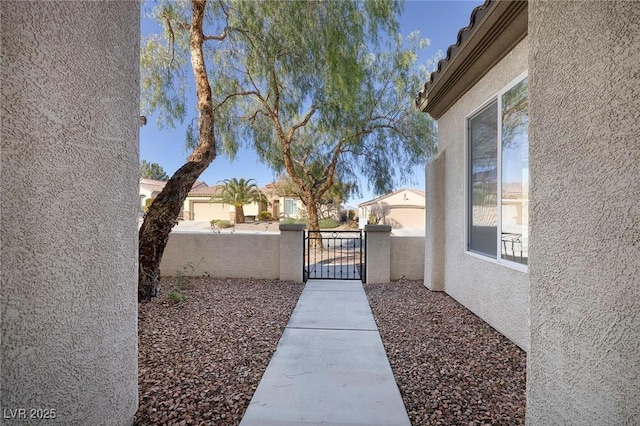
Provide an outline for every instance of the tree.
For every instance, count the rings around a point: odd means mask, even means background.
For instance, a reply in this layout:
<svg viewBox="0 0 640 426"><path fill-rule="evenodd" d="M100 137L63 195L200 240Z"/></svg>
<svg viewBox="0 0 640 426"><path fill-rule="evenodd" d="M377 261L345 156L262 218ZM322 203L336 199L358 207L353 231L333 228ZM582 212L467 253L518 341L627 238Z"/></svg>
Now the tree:
<svg viewBox="0 0 640 426"><path fill-rule="evenodd" d="M411 72L416 55L411 49L399 48L402 39L395 37L400 3L395 0L345 1L339 0L286 2L282 1L204 0L161 0L150 12L162 26L164 35L150 37L141 48L141 82L143 113L156 116L162 125L175 126L188 116L187 89L195 85L197 120L191 121L187 134L187 147L194 149L187 161L170 179L149 209L139 233L139 300L146 300L157 294L159 265L169 234L189 190L197 178L215 158L218 151L233 158L242 142L253 146L263 161L277 171L286 171L303 193L309 212L310 229L318 229L317 202L337 180L354 184L357 170L361 171L377 192L386 192L395 178L396 166L401 177L415 164L423 162L432 147L433 129L428 117L412 107L413 94L425 78ZM387 54L379 50L383 40L390 42Z"/></svg>
<svg viewBox="0 0 640 426"><path fill-rule="evenodd" d="M263 203L267 204L268 200L265 194L260 191L254 179L245 180L244 178L239 179L234 178L224 180L221 194L211 197L211 203L223 203L235 206L235 223L244 223L245 221L243 206L252 202Z"/></svg>
<svg viewBox="0 0 640 426"><path fill-rule="evenodd" d="M166 43L157 38L150 38L141 50L141 88L143 104L149 114L157 110L159 119L171 125L184 119L186 112L185 87L178 83L185 75L188 62L193 73L197 103L197 133L195 145L185 164L176 171L149 207L139 232L139 266L138 295L139 301L148 300L159 292L159 265L171 230L174 225L186 196L198 177L216 157L216 144L214 136L214 117L212 95L203 48L206 42L221 42L227 36L224 31L219 35L205 35L204 30L206 0L192 0L191 5L191 18L186 20L187 8L185 4L177 5L162 3L154 9L155 16L162 22Z"/></svg>
<svg viewBox="0 0 640 426"><path fill-rule="evenodd" d="M370 211L370 221L374 224L386 224L386 218L390 212L390 206L385 202L377 202L371 206Z"/></svg>
<svg viewBox="0 0 640 426"><path fill-rule="evenodd" d="M318 200L314 200L318 214L318 219L326 219L335 216L338 212L340 207L354 190L354 185L350 183L345 183L336 178L333 184ZM301 199L306 210L308 209L307 204L308 201L299 187L287 174L280 174L275 184L277 193L282 196L290 196Z"/></svg>
<svg viewBox="0 0 640 426"><path fill-rule="evenodd" d="M150 163L145 160L141 160L139 170L139 174L141 178L152 179L162 181L168 181L169 177L158 163Z"/></svg>
<svg viewBox="0 0 640 426"><path fill-rule="evenodd" d="M254 2L239 2L235 25L247 31L232 33L229 38L229 50L213 58L221 69L231 61L236 65L217 79L213 89L216 94L233 87L239 96L214 112L224 124L217 129L234 150L234 140L250 140L263 161L277 171L285 171L299 189L299 193L307 209L310 229L317 230L321 200L337 180L356 190L357 171L363 175L376 194L386 193L412 171L414 166L426 162L434 147L434 126L430 118L413 107L412 96L425 78L415 67L415 48L424 43L416 33L409 38L410 47L406 47L401 37L396 36L398 3L393 1L346 2L342 1L319 2L267 2L264 11Z"/></svg>

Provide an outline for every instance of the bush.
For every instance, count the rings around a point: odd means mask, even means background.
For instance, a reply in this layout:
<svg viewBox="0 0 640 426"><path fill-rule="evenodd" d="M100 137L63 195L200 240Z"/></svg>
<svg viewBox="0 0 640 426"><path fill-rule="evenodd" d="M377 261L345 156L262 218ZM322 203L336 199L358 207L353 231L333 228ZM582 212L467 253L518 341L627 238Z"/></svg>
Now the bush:
<svg viewBox="0 0 640 426"><path fill-rule="evenodd" d="M232 227L232 225L230 221L228 220L214 220L214 224L218 226L218 228L228 228Z"/></svg>
<svg viewBox="0 0 640 426"><path fill-rule="evenodd" d="M281 224L303 224L307 225L308 224L307 220L302 218L298 219L290 218L285 218L280 221Z"/></svg>
<svg viewBox="0 0 640 426"><path fill-rule="evenodd" d="M319 222L319 227L322 229L329 229L338 227L338 223L333 219L320 219Z"/></svg>
<svg viewBox="0 0 640 426"><path fill-rule="evenodd" d="M186 296L182 294L177 291L173 290L168 295L168 299L174 303L175 304L179 304L183 302L186 298Z"/></svg>
<svg viewBox="0 0 640 426"><path fill-rule="evenodd" d="M349 210L348 213L348 217L349 221L353 221L355 218L356 212L353 210Z"/></svg>
<svg viewBox="0 0 640 426"><path fill-rule="evenodd" d="M268 221L272 220L272 215L270 212L266 211L261 211L259 214L259 219L262 220L266 220Z"/></svg>

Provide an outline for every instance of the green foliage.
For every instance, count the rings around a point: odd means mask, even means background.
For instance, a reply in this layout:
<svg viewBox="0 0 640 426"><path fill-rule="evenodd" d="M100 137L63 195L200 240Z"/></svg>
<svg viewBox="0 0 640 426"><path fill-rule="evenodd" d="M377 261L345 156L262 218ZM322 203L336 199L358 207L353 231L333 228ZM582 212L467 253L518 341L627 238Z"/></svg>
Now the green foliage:
<svg viewBox="0 0 640 426"><path fill-rule="evenodd" d="M216 219L211 221L211 224L218 227L219 228L230 228L233 226L231 222L228 220L227 220Z"/></svg>
<svg viewBox="0 0 640 426"><path fill-rule="evenodd" d="M360 192L357 183L360 173L376 194L385 193L412 174L415 166L424 164L433 151L435 144L435 128L430 118L413 107L413 97L428 76L416 65L417 51L428 43L415 32L405 40L397 32L401 2L397 0L347 1L221 0L207 3L204 34L211 35L203 47L211 85L216 126L213 130L218 152L233 158L242 144L252 145L262 161L278 172L287 171L303 194L309 211L314 213L335 181L346 185L341 195ZM173 125L186 119L187 111L184 95L189 73L188 32L191 14L190 2L161 0L150 12L162 26L164 37L150 37L143 45L141 56L142 70L141 75L144 112L149 116L154 110L165 124ZM189 126L187 141L196 142L193 121Z"/></svg>
<svg viewBox="0 0 640 426"><path fill-rule="evenodd" d="M350 209L348 212L348 217L349 221L353 221L355 219L355 215L356 215L355 211Z"/></svg>
<svg viewBox="0 0 640 426"><path fill-rule="evenodd" d="M222 181L223 185L222 191L220 195L213 196L210 201L213 203L219 203L230 204L237 208L253 202L260 202L267 203L268 199L264 193L260 191L255 180L253 179L246 180L243 178L239 179L233 178L231 179L226 179Z"/></svg>
<svg viewBox="0 0 640 426"><path fill-rule="evenodd" d="M175 304L180 304L184 302L186 298L186 296L178 291L177 290L173 290L171 291L170 291L167 297L171 301Z"/></svg>
<svg viewBox="0 0 640 426"><path fill-rule="evenodd" d="M195 266L192 262L188 262L183 265L177 270L172 278L172 288L167 296L169 300L175 304L182 304L186 299L186 295L182 294L182 291L192 288L189 279L188 274L192 273L203 259L202 257L199 262Z"/></svg>
<svg viewBox="0 0 640 426"><path fill-rule="evenodd" d="M152 179L154 180L165 181L169 180L169 177L158 163L150 163L145 160L141 160L139 168L139 176L142 178Z"/></svg>
<svg viewBox="0 0 640 426"><path fill-rule="evenodd" d="M330 229L338 227L338 223L333 219L320 219L319 221L319 225L321 229Z"/></svg>
<svg viewBox="0 0 640 426"><path fill-rule="evenodd" d="M235 219L236 223L244 223L245 219L243 209L244 205L254 202L267 204L268 200L265 194L259 189L254 179L245 180L244 178L239 179L234 178L222 180L223 187L220 195L212 196L209 202L228 204L235 206Z"/></svg>
<svg viewBox="0 0 640 426"><path fill-rule="evenodd" d="M292 218L285 218L280 221L281 224L303 224L307 225L308 223L307 219L301 218L296 219Z"/></svg>
<svg viewBox="0 0 640 426"><path fill-rule="evenodd" d="M271 213L267 211L261 211L259 214L259 220L268 221L272 220L273 218Z"/></svg>

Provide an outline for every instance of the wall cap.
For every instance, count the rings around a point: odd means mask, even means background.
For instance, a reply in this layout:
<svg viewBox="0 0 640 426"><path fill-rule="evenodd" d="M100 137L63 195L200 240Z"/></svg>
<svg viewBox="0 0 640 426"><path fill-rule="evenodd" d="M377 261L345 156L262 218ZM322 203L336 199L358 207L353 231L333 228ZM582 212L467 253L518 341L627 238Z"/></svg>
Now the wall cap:
<svg viewBox="0 0 640 426"><path fill-rule="evenodd" d="M282 231L302 231L306 228L306 224L280 224L279 226L279 230Z"/></svg>
<svg viewBox="0 0 640 426"><path fill-rule="evenodd" d="M391 232L392 228L390 225L366 225L365 227L365 231L368 232Z"/></svg>

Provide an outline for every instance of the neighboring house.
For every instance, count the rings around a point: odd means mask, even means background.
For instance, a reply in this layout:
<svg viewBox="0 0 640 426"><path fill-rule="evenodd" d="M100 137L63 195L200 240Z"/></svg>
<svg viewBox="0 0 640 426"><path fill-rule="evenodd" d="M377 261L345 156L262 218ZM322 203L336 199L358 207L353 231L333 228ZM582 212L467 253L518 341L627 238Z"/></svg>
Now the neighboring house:
<svg viewBox="0 0 640 426"><path fill-rule="evenodd" d="M469 26L459 32L458 38L416 99L417 106L438 121L438 153L426 168L426 234L425 285L432 290L443 290L527 351L527 425L640 424L640 333L638 313L640 309L640 198L640 152L638 148L640 87L638 83L640 6L633 2L488 1L473 11Z"/></svg>
<svg viewBox="0 0 640 426"><path fill-rule="evenodd" d="M183 206L185 220L209 221L214 220L228 220L232 222L235 220L235 207L229 204L219 203L214 203L210 201L212 196L221 194L222 190L222 184L210 187L201 187L194 189L188 193ZM256 220L260 211L267 211L267 206L262 203L251 202L243 207L246 222L250 222Z"/></svg>
<svg viewBox="0 0 640 426"><path fill-rule="evenodd" d="M362 203L358 205L360 217L368 218L371 211L371 207L377 203L386 203L388 207L389 212L385 219L385 224L391 225L394 228L425 228L425 192L415 189L404 188L388 193L376 198Z"/></svg>
<svg viewBox="0 0 640 426"><path fill-rule="evenodd" d="M166 184L166 181L162 181L145 178L139 178L139 211L141 214L144 210L146 200L155 198L164 188ZM196 181L192 188L194 190L201 188L207 188L207 184L202 181ZM183 219L183 213L182 209L178 217L179 220Z"/></svg>
<svg viewBox="0 0 640 426"><path fill-rule="evenodd" d="M273 217L277 219L291 218L296 219L303 217L305 210L304 205L298 197L290 194L285 194L279 189L279 185L275 182L268 184L262 189L269 199L270 211Z"/></svg>

